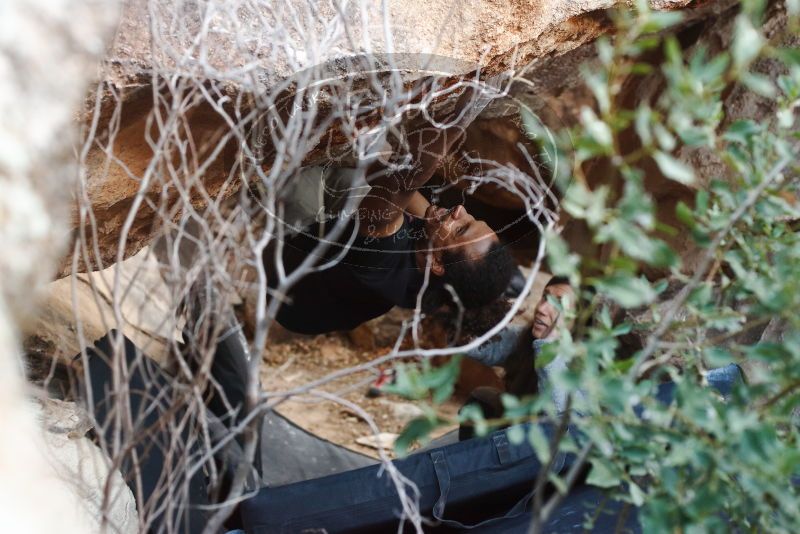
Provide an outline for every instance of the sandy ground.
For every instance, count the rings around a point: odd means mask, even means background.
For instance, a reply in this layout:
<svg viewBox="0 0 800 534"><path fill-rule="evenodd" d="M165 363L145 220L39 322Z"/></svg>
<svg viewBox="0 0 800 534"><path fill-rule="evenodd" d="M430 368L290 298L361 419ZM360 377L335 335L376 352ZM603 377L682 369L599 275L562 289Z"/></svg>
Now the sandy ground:
<svg viewBox="0 0 800 534"><path fill-rule="evenodd" d="M354 335L339 333L321 335L313 337L288 335L284 340L270 343L264 354L262 386L265 391L284 391L302 386L337 371L367 363L390 351L406 312L395 309L385 316L369 323ZM377 450L355 443L358 438L373 435L370 427L357 411L336 402L309 395L300 395L292 398L279 406L278 411L300 426L326 439L358 452L377 457ZM408 421L414 417L421 402L413 402L391 395L369 398L367 392L378 376L378 370L374 369L350 374L321 386L317 390L338 395L363 409L374 421L380 432L400 433ZM443 417L454 419L464 398L464 394L457 394L437 410ZM434 438L458 427L454 423L434 432Z"/></svg>
<svg viewBox="0 0 800 534"><path fill-rule="evenodd" d="M411 312L395 308L384 316L367 323L354 332L328 334L317 336L301 336L282 331L269 343L264 355L262 386L265 391L279 392L302 387L313 381L350 367L366 364L390 352L404 321L411 316ZM309 395L294 396L279 406L278 411L303 428L331 441L355 451L377 457L377 450L356 443L356 439L372 435L369 425L356 411L339 403ZM319 387L319 391L336 394L364 410L374 421L379 431L398 434L414 416L414 405L422 405L388 394L377 398L367 398L367 392L378 376L378 368L368 370L349 374ZM502 387L501 372L497 369L490 369L464 358L455 395L437 409L443 417L454 420L460 407L474 388L483 385ZM528 324L543 287L549 275L540 273L536 279L533 290L513 320L518 324ZM432 437L437 437L458 427L455 423L436 430ZM424 343L436 346L435 335L432 331Z"/></svg>

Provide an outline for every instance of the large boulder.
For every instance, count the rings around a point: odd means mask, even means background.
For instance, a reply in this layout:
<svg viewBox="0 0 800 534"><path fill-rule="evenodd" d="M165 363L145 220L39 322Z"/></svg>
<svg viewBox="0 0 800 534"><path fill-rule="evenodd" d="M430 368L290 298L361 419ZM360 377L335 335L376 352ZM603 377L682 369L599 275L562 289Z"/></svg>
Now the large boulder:
<svg viewBox="0 0 800 534"><path fill-rule="evenodd" d="M92 426L87 415L74 403L45 398L40 405L40 419L44 429L44 439L49 462L64 484L71 488L78 500L79 509L89 527L91 532L111 532L121 534L134 534L140 531L134 495L110 460L85 434Z"/></svg>
<svg viewBox="0 0 800 534"><path fill-rule="evenodd" d="M26 317L34 311L35 293L52 275L63 250L65 219L68 207L70 186L76 174L75 143L77 136L74 112L84 98L88 82L95 73L98 56L103 53L115 15L112 4L80 0L4 0L0 5L0 122L0 317L0 441L0 520L3 532L50 533L83 533L91 531L91 524L80 511L80 498L50 464L44 438L28 397L30 391L24 380L19 330Z"/></svg>
<svg viewBox="0 0 800 534"><path fill-rule="evenodd" d="M594 56L592 41L612 28L607 10L623 3L611 0L466 1L435 0L414 4L397 0L349 4L339 12L332 3L279 2L259 8L230 8L228 3L159 2L155 0L131 0L126 3L116 38L105 60L102 83L87 102L81 119L86 123L87 141L82 160L86 172L79 195L83 209L74 208L72 223L73 235L87 238L76 256L79 270L98 270L134 254L187 209L202 210L209 202L233 195L243 184L239 179L240 146L247 129L247 114L265 94L291 90L320 76L347 76L364 66L350 61L369 52L379 59L369 66L385 72L398 71L406 84L437 75L454 79L482 65L488 75L511 71L525 82L511 87L511 97L535 102L534 108L547 108L568 123L586 91L572 89L581 85L578 65ZM678 9L688 5L686 21L707 18L731 1L692 3L687 0L652 0L655 9ZM323 148L312 146L302 154L303 163L318 162L330 155L331 145L346 145L346 135L329 135ZM73 255L63 261L60 275L71 272ZM268 154L261 163L269 171L273 162ZM507 202L503 195L494 204Z"/></svg>
<svg viewBox="0 0 800 534"><path fill-rule="evenodd" d="M181 339L180 329L182 325L176 318L175 311L177 304L162 276L158 261L150 248L146 247L130 258L101 271L74 274L51 282L43 289L39 298L40 312L25 324L23 331L25 338L24 347L28 357L32 379L49 375L53 358L64 365L72 365L77 354L91 346L111 329L121 331L151 358L162 364L167 364L170 343Z"/></svg>

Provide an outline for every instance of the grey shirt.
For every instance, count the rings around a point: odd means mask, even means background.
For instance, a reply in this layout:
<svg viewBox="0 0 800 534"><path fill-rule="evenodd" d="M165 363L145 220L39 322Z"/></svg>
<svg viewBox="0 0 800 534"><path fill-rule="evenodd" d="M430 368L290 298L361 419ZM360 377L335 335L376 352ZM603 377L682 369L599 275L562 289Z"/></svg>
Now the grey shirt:
<svg viewBox="0 0 800 534"><path fill-rule="evenodd" d="M479 362L487 366L503 366L506 362L513 351L525 329L525 327L517 325L510 325L495 336L477 347L466 353L466 356Z"/></svg>
<svg viewBox="0 0 800 534"><path fill-rule="evenodd" d="M552 385L550 389L553 402L559 414L566 409L567 390L551 384L553 374L567 369L567 362L565 356L559 354L551 362L539 369L535 369L535 360L544 345L549 342L542 340L534 339L529 356L525 362L516 362L512 361L514 349L520 341L520 337L525 333L526 326L510 325L497 335L478 347L466 353L467 356L488 366L502 366L506 368L507 373L511 372L527 374L535 374L536 384L523 384L531 381L508 375L506 380L508 392L516 395L529 394L547 390L548 384ZM583 394L579 389L575 394L582 398ZM514 388L508 386L513 384L519 384Z"/></svg>

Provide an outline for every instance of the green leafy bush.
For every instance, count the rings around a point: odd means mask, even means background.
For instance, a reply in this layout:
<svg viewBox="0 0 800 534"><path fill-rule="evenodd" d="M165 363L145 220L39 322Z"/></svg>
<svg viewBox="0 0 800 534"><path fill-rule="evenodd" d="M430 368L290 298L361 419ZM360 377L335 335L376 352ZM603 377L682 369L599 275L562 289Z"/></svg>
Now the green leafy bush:
<svg viewBox="0 0 800 534"><path fill-rule="evenodd" d="M651 12L646 1L615 15L615 37L598 40L599 68L583 72L596 102L580 110L580 126L557 133L559 169L568 170L556 180L564 185L562 209L589 229L594 242L608 251L602 263L576 256L559 235L547 235L550 270L594 291L586 296L590 304L578 314L578 325L553 346L570 360L569 370L553 377L554 384L584 393L565 417L587 438L579 442L568 434L556 444L547 444L540 435L514 435L514 439L530 439L542 461L552 454L551 446L578 453L590 468L587 481L636 506L645 532L751 531L794 532L800 524L800 499L791 478L800 475L800 451L795 411L800 395L800 245L796 230L800 220L797 110L800 103L800 50L782 46L797 30L798 2L743 2L734 23L731 45L717 55L700 46L685 52L671 28L682 20L680 13ZM543 399L508 399L504 421L485 421L471 409L461 415L483 432L500 423L562 417ZM671 226L661 219L645 178L655 171L695 200L678 203ZM708 370L731 363L742 364L748 371L748 383L737 386L728 398L721 397L704 379ZM724 96L735 87L758 96L762 116L730 121L725 115ZM653 103L620 99L626 81L639 76L663 76L661 92ZM630 359L620 360L618 339L638 327L644 346ZM762 33L764 16L786 10L787 29L768 38ZM666 380L676 383L675 401L666 406L653 399L657 386ZM691 162L696 153L719 163L717 175L703 177ZM610 173L604 185L592 184L587 169L601 159ZM643 321L613 324L610 317L620 308ZM780 66L778 77L767 77L756 66L766 61ZM556 501L573 481L574 471L557 481ZM686 236L692 252L674 249L675 236ZM552 513L555 507L544 504L537 512ZM643 417L634 413L634 406L644 406ZM534 122L522 110L525 124Z"/></svg>

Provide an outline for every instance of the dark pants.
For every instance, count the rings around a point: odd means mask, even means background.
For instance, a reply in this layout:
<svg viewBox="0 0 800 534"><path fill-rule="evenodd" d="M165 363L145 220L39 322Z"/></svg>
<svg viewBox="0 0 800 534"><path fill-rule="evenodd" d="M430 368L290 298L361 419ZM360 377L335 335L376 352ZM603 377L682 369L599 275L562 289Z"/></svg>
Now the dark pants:
<svg viewBox="0 0 800 534"><path fill-rule="evenodd" d="M210 411L215 415L227 426L233 426L239 423L245 407L246 387L249 365L247 353L239 331L234 331L219 341L215 349L210 374L215 384L210 387L207 405Z"/></svg>
<svg viewBox="0 0 800 534"><path fill-rule="evenodd" d="M170 524L175 532L195 534L203 531L207 518L206 508L209 503L205 478L202 471L198 470L189 478L186 465L201 454L196 440L190 439L191 427L187 426L179 431L170 423L183 417L183 409L176 404L171 393L172 379L153 361L143 355L130 340L124 338L124 351L121 356L128 373L125 389L112 387L115 375L114 344L117 333L112 331L87 349L86 370L89 381L83 384L83 397L97 422L94 432L97 439L114 455L120 470L135 498L138 510L149 509L150 531L161 532ZM172 473L171 486L186 492L179 505L161 510L157 506L164 498L164 473ZM132 422L132 429L122 423L126 418ZM118 441L125 445L119 449Z"/></svg>
<svg viewBox="0 0 800 534"><path fill-rule="evenodd" d="M215 347L210 369L211 381L207 389L205 398L208 409L219 421L226 430L234 430L242 421L245 408L247 378L249 370L249 361L244 339L238 327L222 334ZM201 360L190 353L191 343L184 346L184 356L188 359L190 367L197 369L201 364ZM239 433L236 437L237 444L243 447L245 439L244 433ZM260 455L257 450L255 461L255 467L260 473ZM184 330L184 338L189 342L191 333Z"/></svg>

